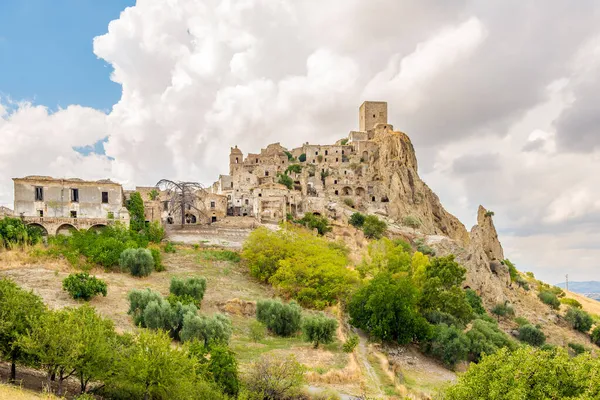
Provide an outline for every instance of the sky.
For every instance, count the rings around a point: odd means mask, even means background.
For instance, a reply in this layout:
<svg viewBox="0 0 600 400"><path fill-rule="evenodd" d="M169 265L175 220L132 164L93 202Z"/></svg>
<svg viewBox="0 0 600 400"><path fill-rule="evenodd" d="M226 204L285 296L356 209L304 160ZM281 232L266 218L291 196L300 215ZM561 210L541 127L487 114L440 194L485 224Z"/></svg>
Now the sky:
<svg viewBox="0 0 600 400"><path fill-rule="evenodd" d="M418 156L420 177L438 194L444 206L469 228L475 223L478 204L496 212L494 219L507 257L523 270L551 283L563 281L567 272L570 280L600 280L600 3L593 0L570 2L551 0L521 1L347 0L166 0L110 1L76 0L2 0L0 4L0 205L12 204L12 177L36 174L89 179L112 178L128 187L153 184L162 178L196 180L208 185L228 170L229 148L236 145L247 154L276 141L291 149L305 142L327 144L358 128L358 106L365 100L388 101L388 122L411 137Z"/></svg>

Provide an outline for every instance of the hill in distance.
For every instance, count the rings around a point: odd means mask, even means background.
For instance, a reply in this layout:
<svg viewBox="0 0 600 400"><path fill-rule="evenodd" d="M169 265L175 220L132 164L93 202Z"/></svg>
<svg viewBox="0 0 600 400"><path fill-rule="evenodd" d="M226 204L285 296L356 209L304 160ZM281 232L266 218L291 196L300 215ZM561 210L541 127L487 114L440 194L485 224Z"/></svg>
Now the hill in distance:
<svg viewBox="0 0 600 400"><path fill-rule="evenodd" d="M569 282L569 290L573 292L585 295L587 297L600 301L600 281L582 281L578 282ZM566 288L566 282L562 282L555 285L561 288Z"/></svg>

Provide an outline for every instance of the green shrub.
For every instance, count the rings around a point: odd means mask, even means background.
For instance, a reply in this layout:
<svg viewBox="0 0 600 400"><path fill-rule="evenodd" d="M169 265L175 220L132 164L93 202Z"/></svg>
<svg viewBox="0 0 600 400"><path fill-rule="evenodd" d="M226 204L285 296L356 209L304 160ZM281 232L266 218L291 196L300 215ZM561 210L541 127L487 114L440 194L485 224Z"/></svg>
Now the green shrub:
<svg viewBox="0 0 600 400"><path fill-rule="evenodd" d="M293 185L294 185L293 179L286 174L278 173L277 175L278 179L278 183L283 185L287 187L289 190L293 189Z"/></svg>
<svg viewBox="0 0 600 400"><path fill-rule="evenodd" d="M312 230L317 228L319 235L323 235L328 232L332 230L326 217L310 213L306 213L303 218L296 221L297 223L302 225Z"/></svg>
<svg viewBox="0 0 600 400"><path fill-rule="evenodd" d="M525 325L530 323L526 318L522 317L516 317L514 320L518 325L519 326Z"/></svg>
<svg viewBox="0 0 600 400"><path fill-rule="evenodd" d="M213 317L201 316L190 313L184 315L182 328L180 333L180 337L183 342L195 339L199 340L204 343L205 347L210 348L212 344L219 343L225 343L229 341L232 333L232 327L230 319L225 315L217 313Z"/></svg>
<svg viewBox="0 0 600 400"><path fill-rule="evenodd" d="M149 249L126 249L121 254L119 260L119 264L122 270L129 271L133 276L142 277L150 275L154 267L154 260Z"/></svg>
<svg viewBox="0 0 600 400"><path fill-rule="evenodd" d="M515 265L508 259L502 260L502 264L506 265L508 268L509 274L512 282L516 282L519 275Z"/></svg>
<svg viewBox="0 0 600 400"><path fill-rule="evenodd" d="M297 173L297 174L301 173L302 169L302 166L299 164L290 164L286 170L286 174L289 173Z"/></svg>
<svg viewBox="0 0 600 400"><path fill-rule="evenodd" d="M303 162L307 161L306 160L306 155L307 154L303 153L298 157L298 161Z"/></svg>
<svg viewBox="0 0 600 400"><path fill-rule="evenodd" d="M588 351L583 345L576 343L568 343L568 346L571 350L572 348L573 353L576 355L582 354Z"/></svg>
<svg viewBox="0 0 600 400"><path fill-rule="evenodd" d="M448 313L443 312L436 310L423 311L423 315L429 323L434 324L432 325L445 324L451 326L463 327L464 326L462 322L452 315Z"/></svg>
<svg viewBox="0 0 600 400"><path fill-rule="evenodd" d="M582 308L582 304L578 301L576 299L568 298L561 298L560 301L561 304L564 304L575 308L580 309Z"/></svg>
<svg viewBox="0 0 600 400"><path fill-rule="evenodd" d="M234 251L228 250L203 250L200 254L200 258L204 260L217 261L228 261L234 263L240 262L241 258L239 253Z"/></svg>
<svg viewBox="0 0 600 400"><path fill-rule="evenodd" d="M405 217L404 217L402 221L402 224L408 227L415 229L415 230L421 226L421 222L417 217L410 215Z"/></svg>
<svg viewBox="0 0 600 400"><path fill-rule="evenodd" d="M425 255L428 255L434 257L436 254L436 250L428 245L426 245L423 239L417 239L416 241L415 239L415 244L417 247L417 251Z"/></svg>
<svg viewBox="0 0 600 400"><path fill-rule="evenodd" d="M38 243L42 240L42 229L36 226L25 225L20 218L5 217L0 219L0 248L4 247L5 248L10 249L18 245L34 245Z"/></svg>
<svg viewBox="0 0 600 400"><path fill-rule="evenodd" d="M583 333L587 333L590 329L592 327L593 321L592 317L586 312L582 310L573 307L569 307L565 316L565 320L569 323L572 328Z"/></svg>
<svg viewBox="0 0 600 400"><path fill-rule="evenodd" d="M355 207L355 203L353 199L348 197L346 198L344 198L343 201L346 206L353 208Z"/></svg>
<svg viewBox="0 0 600 400"><path fill-rule="evenodd" d="M355 227L358 228L362 228L363 225L365 221L366 216L363 214L359 212L355 212L350 216L349 223Z"/></svg>
<svg viewBox="0 0 600 400"><path fill-rule="evenodd" d="M346 341L344 343L342 347L342 350L347 353L352 353L359 343L359 336L355 334L350 334Z"/></svg>
<svg viewBox="0 0 600 400"><path fill-rule="evenodd" d="M200 341L191 341L188 347L191 356L197 359L201 367L202 372L206 371L208 376L210 376L217 386L227 394L236 398L240 389L240 382L238 374L238 366L235 354L226 344L213 344L210 348L206 348Z"/></svg>
<svg viewBox="0 0 600 400"><path fill-rule="evenodd" d="M267 330L266 326L262 323L256 320L255 320L251 322L250 327L250 333L249 335L252 341L256 342L260 342L262 340L266 337Z"/></svg>
<svg viewBox="0 0 600 400"><path fill-rule="evenodd" d="M140 326L144 327L146 326L143 315L145 309L150 302L155 301L159 302L159 301L163 300L162 296L160 293L147 289L143 290L133 289L128 293L129 307L128 314L133 317L134 324Z"/></svg>
<svg viewBox="0 0 600 400"><path fill-rule="evenodd" d="M107 285L103 280L99 279L94 276L90 276L87 272L71 274L63 280L62 284L63 290L65 290L75 299L82 299L86 301L99 294L102 294L105 298L107 294Z"/></svg>
<svg viewBox="0 0 600 400"><path fill-rule="evenodd" d="M337 320L327 317L322 313L318 313L320 314L305 316L302 322L302 330L306 341L313 342L314 348L318 348L320 343L327 344L332 343L335 338L335 333L338 325Z"/></svg>
<svg viewBox="0 0 600 400"><path fill-rule="evenodd" d="M475 314L486 314L486 311L483 305L481 297L473 290L469 288L465 290L465 292L467 301Z"/></svg>
<svg viewBox="0 0 600 400"><path fill-rule="evenodd" d="M506 303L497 303L491 310L492 314L496 315L499 321L500 317L509 317L514 316L515 313L513 308L505 302Z"/></svg>
<svg viewBox="0 0 600 400"><path fill-rule="evenodd" d="M258 321L262 322L269 330L279 336L292 336L300 329L301 323L301 309L299 305L294 302L292 302L285 304L278 300L265 299L267 300L259 300L257 303L256 317Z"/></svg>
<svg viewBox="0 0 600 400"><path fill-rule="evenodd" d="M305 368L291 355L286 358L265 355L252 363L248 369L248 373L245 380L245 385L248 392L248 398L253 400L292 399L300 398L299 396L305 383Z"/></svg>
<svg viewBox="0 0 600 400"><path fill-rule="evenodd" d="M595 327L594 328L591 333L590 336L591 341L598 346L600 346L600 325L599 325Z"/></svg>
<svg viewBox="0 0 600 400"><path fill-rule="evenodd" d="M387 224L374 215L369 215L365 217L365 219L362 228L364 233L367 238L373 239L377 239L381 238L387 229Z"/></svg>
<svg viewBox="0 0 600 400"><path fill-rule="evenodd" d="M518 284L519 288L520 287L527 291L531 290L529 284L526 279L522 278L519 274L519 277L518 275L515 282Z"/></svg>
<svg viewBox="0 0 600 400"><path fill-rule="evenodd" d="M459 329L453 326L448 326L444 324L434 326L433 336L430 341L424 343L424 348L425 352L440 360L449 367L454 367L458 362L466 360L469 353L470 343L469 338Z"/></svg>
<svg viewBox="0 0 600 400"><path fill-rule="evenodd" d="M149 249L151 253L153 259L154 265L154 271L158 272L162 272L166 270L165 266L162 263L162 257L159 249L153 247Z"/></svg>
<svg viewBox="0 0 600 400"><path fill-rule="evenodd" d="M553 309L558 310L560 306L560 302L556 295L549 291L543 291L538 294L539 299L544 303L548 305Z"/></svg>
<svg viewBox="0 0 600 400"><path fill-rule="evenodd" d="M176 251L175 247L174 246L171 242L167 242L164 247L164 252L167 253L175 253Z"/></svg>
<svg viewBox="0 0 600 400"><path fill-rule="evenodd" d="M170 284L170 293L176 296L181 297L189 296L194 302L199 308L206 289L206 279L203 277L194 277L183 279L176 277L172 277Z"/></svg>
<svg viewBox="0 0 600 400"><path fill-rule="evenodd" d="M472 327L466 334L466 335L470 342L469 350L473 360L478 362L484 354L489 355L494 353L503 347L507 347L513 350L516 346L515 343L502 331L500 330L495 322L490 322L479 319L477 319L472 322Z"/></svg>
<svg viewBox="0 0 600 400"><path fill-rule="evenodd" d="M519 329L518 339L533 346L537 346L537 347L541 346L545 343L546 337L544 333L538 328L530 324L525 324L527 325L522 325Z"/></svg>
<svg viewBox="0 0 600 400"><path fill-rule="evenodd" d="M160 222L156 221L152 221L145 229L146 235L150 242L159 243L164 239L166 235L163 227Z"/></svg>

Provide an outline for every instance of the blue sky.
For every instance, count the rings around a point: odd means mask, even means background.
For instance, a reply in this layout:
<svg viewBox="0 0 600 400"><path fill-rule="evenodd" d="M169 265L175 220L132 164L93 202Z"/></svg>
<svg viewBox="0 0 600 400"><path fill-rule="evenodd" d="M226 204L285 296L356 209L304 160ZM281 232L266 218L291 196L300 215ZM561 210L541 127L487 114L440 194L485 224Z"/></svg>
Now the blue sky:
<svg viewBox="0 0 600 400"><path fill-rule="evenodd" d="M110 80L111 67L104 61L97 58L92 51L93 37L106 33L110 21L118 18L121 11L134 4L136 0L0 0L0 97L4 98L9 97L14 100L28 100L35 104L42 104L53 110L73 104L88 106L107 112L120 99L121 87Z"/></svg>

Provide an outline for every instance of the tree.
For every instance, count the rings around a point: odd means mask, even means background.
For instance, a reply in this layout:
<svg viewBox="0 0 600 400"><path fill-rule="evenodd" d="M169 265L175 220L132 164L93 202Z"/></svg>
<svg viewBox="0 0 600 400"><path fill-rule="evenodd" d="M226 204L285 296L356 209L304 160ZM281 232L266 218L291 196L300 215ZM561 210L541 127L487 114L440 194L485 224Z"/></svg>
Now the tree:
<svg viewBox="0 0 600 400"><path fill-rule="evenodd" d="M520 340L533 346L541 346L545 343L546 337L544 333L538 328L530 324L525 324L520 327L518 336L519 340Z"/></svg>
<svg viewBox="0 0 600 400"><path fill-rule="evenodd" d="M564 319L570 324L572 328L576 330L581 332L586 333L590 330L593 324L593 319L587 312L578 309L574 307L569 307Z"/></svg>
<svg viewBox="0 0 600 400"><path fill-rule="evenodd" d="M509 304L505 302L503 303L499 303L494 306L492 310L491 309L492 314L496 315L499 323L500 317L510 316L514 316L514 310Z"/></svg>
<svg viewBox="0 0 600 400"><path fill-rule="evenodd" d="M105 298L107 294L107 284L103 280L99 279L94 276L90 276L87 272L71 274L62 281L63 290L67 291L73 299L82 299L86 301L99 294L102 294Z"/></svg>
<svg viewBox="0 0 600 400"><path fill-rule="evenodd" d="M170 283L170 293L180 298L184 298L186 297L190 298L197 307L200 307L206 288L206 279L203 277L192 277L185 279L181 279L173 276Z"/></svg>
<svg viewBox="0 0 600 400"><path fill-rule="evenodd" d="M592 342L598 346L600 347L600 325L597 325L592 331L590 337Z"/></svg>
<svg viewBox="0 0 600 400"><path fill-rule="evenodd" d="M361 228L364 224L366 216L363 214L359 212L355 212L350 216L349 223L355 227L357 228Z"/></svg>
<svg viewBox="0 0 600 400"><path fill-rule="evenodd" d="M507 349L502 349L492 355L484 356L478 364L472 364L466 372L460 376L457 384L449 387L445 392L443 398L447 400L493 400L516 399L594 399L600 397L600 390L597 373L600 364L599 360L586 355L570 357L567 351L560 348L546 351L529 347L522 347L514 351Z"/></svg>
<svg viewBox="0 0 600 400"><path fill-rule="evenodd" d="M491 322L480 319L477 319L473 321L471 329L466 334L466 336L470 342L469 351L472 357L472 359L478 362L484 354L490 355L505 347L512 349L516 348L515 344L504 332L500 330L496 324Z"/></svg>
<svg viewBox="0 0 600 400"><path fill-rule="evenodd" d="M20 338L19 343L23 350L31 356L36 358L39 363L47 372L47 384L50 388L53 375L58 378L58 385L57 396L62 395L64 381L76 372L75 366L81 354L81 350L85 345L77 333L76 335L78 319L75 309L66 308L59 310L45 312L30 329L26 335Z"/></svg>
<svg viewBox="0 0 600 400"><path fill-rule="evenodd" d="M259 300L257 303L256 316L257 320L263 323L270 330L277 335L282 336L290 336L294 334L300 329L301 323L301 308L297 303L293 302L286 304L283 303L279 300Z"/></svg>
<svg viewBox="0 0 600 400"><path fill-rule="evenodd" d="M16 378L16 366L17 362L23 361L24 353L23 349L19 341L20 337L24 335L37 324L37 320L42 316L45 311L45 307L40 297L36 295L32 292L28 292L22 289L12 281L7 279L0 279L0 356L11 363L10 381L14 382Z"/></svg>
<svg viewBox="0 0 600 400"><path fill-rule="evenodd" d="M303 153L298 157L298 160L301 162L305 162L306 160L306 155L307 154Z"/></svg>
<svg viewBox="0 0 600 400"><path fill-rule="evenodd" d="M156 189L152 189L148 194L148 196L151 201L153 201L159 198L160 192Z"/></svg>
<svg viewBox="0 0 600 400"><path fill-rule="evenodd" d="M168 204L169 214L175 216L179 215L182 226L186 224L186 211L193 210L202 217L208 218L205 209L203 200L208 193L200 183L194 182L174 181L166 179L162 179L155 185L159 188L166 192L166 196Z"/></svg>
<svg viewBox="0 0 600 400"><path fill-rule="evenodd" d="M201 342L193 340L189 345L189 349L190 355L194 356L210 377L223 391L229 395L237 397L240 387L240 383L238 373L238 364L233 351L226 345L222 343L215 344L207 349Z"/></svg>
<svg viewBox="0 0 600 400"><path fill-rule="evenodd" d="M376 216L372 215L369 215L365 217L362 229L366 237L372 239L380 239L385 232L387 228L387 224Z"/></svg>
<svg viewBox="0 0 600 400"><path fill-rule="evenodd" d="M347 306L351 324L368 332L373 336L384 341L394 340L400 344L406 344L412 341L426 338L429 333L429 325L423 317L417 312L418 291L408 278L403 277L395 278L392 274L385 272L376 276L352 296Z"/></svg>
<svg viewBox="0 0 600 400"><path fill-rule="evenodd" d="M232 328L230 319L224 315L217 313L213 317L201 316L188 313L183 316L183 325L180 334L181 340L185 342L195 339L200 340L208 348L215 343L228 343L232 333Z"/></svg>
<svg viewBox="0 0 600 400"><path fill-rule="evenodd" d="M278 179L278 183L283 185L287 187L289 190L293 189L293 185L294 183L292 178L291 178L286 174L277 173Z"/></svg>
<svg viewBox="0 0 600 400"><path fill-rule="evenodd" d="M139 192L134 192L130 194L130 198L126 203L126 207L129 212L130 216L130 229L135 232L139 232L145 229L145 220L144 203L142 198Z"/></svg>
<svg viewBox="0 0 600 400"><path fill-rule="evenodd" d="M445 257L439 257L435 258L429 263L425 269L424 278L422 289L422 296L420 304L422 310L436 310L450 314L464 322L469 321L472 315L472 310L467 300L465 291L461 287L466 275L466 269L458 264L454 259L454 255L450 255Z"/></svg>
<svg viewBox="0 0 600 400"><path fill-rule="evenodd" d="M326 233L331 231L333 229L329 226L329 222L327 218L323 216L317 215L310 213L306 213L303 218L298 220L297 223L301 224L312 230L317 229L319 235L323 235Z"/></svg>
<svg viewBox="0 0 600 400"><path fill-rule="evenodd" d="M304 368L292 355L285 358L269 356L263 356L258 360L253 362L249 370L246 380L246 386L252 398L267 400L292 399L299 394L304 384Z"/></svg>
<svg viewBox="0 0 600 400"><path fill-rule="evenodd" d="M117 361L118 381L126 383L145 400L157 398L175 398L179 399L192 398L193 387L197 368L197 361L188 356L187 352L171 345L171 340L165 332L141 330L139 334L133 338L131 345L126 347L122 355Z"/></svg>
<svg viewBox="0 0 600 400"><path fill-rule="evenodd" d="M139 277L144 277L150 275L154 267L154 259L150 250L138 248L140 249L127 249L122 252L119 258L119 263L122 269L128 271L133 275Z"/></svg>
<svg viewBox="0 0 600 400"><path fill-rule="evenodd" d="M134 289L129 292L127 296L130 304L128 314L132 316L135 325L145 327L146 323L144 319L144 311L149 303L153 301L159 301L163 300L161 294L152 290L148 288L149 289L142 290Z"/></svg>
<svg viewBox="0 0 600 400"><path fill-rule="evenodd" d="M332 343L335 338L335 334L338 324L336 320L331 318L326 317L322 312L318 314L305 317L302 323L302 330L306 341L312 342L314 344L314 348L318 348L320 343L327 344Z"/></svg>
<svg viewBox="0 0 600 400"><path fill-rule="evenodd" d="M465 290L466 297L467 301L475 314L482 315L486 314L486 311L483 305L481 297L473 290L469 288Z"/></svg>

